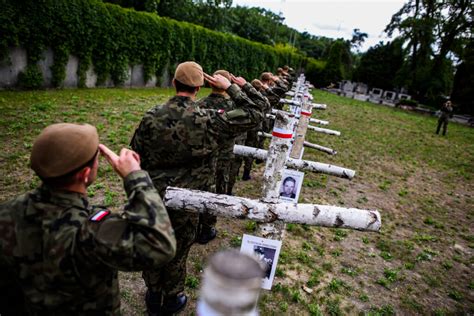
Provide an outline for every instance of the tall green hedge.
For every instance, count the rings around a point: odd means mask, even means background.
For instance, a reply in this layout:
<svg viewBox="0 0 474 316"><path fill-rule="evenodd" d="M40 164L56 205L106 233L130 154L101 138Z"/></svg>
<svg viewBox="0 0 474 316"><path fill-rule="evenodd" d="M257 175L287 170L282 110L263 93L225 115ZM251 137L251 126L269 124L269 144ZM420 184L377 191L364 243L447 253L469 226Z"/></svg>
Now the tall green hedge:
<svg viewBox="0 0 474 316"><path fill-rule="evenodd" d="M28 65L23 77L36 79L39 71L36 62L40 60L44 50L49 47L54 51L54 63L52 67L52 81L55 86L60 86L65 78L65 68L69 54L77 56L79 60L78 74L80 86L84 86L87 69L92 65L98 76L98 84L104 84L108 74L118 86L126 80L126 71L129 65L143 64L145 80L156 74L159 79L166 66L171 73L177 63L187 60L194 60L200 63L207 72L223 68L248 78L256 78L263 70L273 71L279 66L287 64L300 68L313 61L283 48L277 48L246 40L232 35L216 32L191 24L160 17L152 13L138 12L96 0L0 0L0 57L3 61L7 57L8 48L18 46L25 48L27 52Z"/></svg>

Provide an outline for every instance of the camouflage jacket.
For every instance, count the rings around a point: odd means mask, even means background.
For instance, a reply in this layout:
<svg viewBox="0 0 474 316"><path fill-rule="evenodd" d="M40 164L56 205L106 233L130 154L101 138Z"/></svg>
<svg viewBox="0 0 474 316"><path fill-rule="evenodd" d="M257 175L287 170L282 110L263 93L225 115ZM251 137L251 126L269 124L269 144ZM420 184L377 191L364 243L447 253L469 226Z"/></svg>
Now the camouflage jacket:
<svg viewBox="0 0 474 316"><path fill-rule="evenodd" d="M271 86L271 91L277 95L281 97L289 90L288 86L282 81L284 80L280 80L276 81L274 86L272 88Z"/></svg>
<svg viewBox="0 0 474 316"><path fill-rule="evenodd" d="M235 109L235 105L231 98L225 96L221 94L211 93L210 95L198 101L197 104L200 107L204 109L210 109L219 110L230 111ZM233 147L235 143L235 137L223 138L218 139L218 148L217 159L232 159L233 155Z"/></svg>
<svg viewBox="0 0 474 316"><path fill-rule="evenodd" d="M222 109L228 111L235 109L235 105L231 98L227 98L221 94L211 93L208 97L201 99L197 103L201 108L205 108L218 110ZM236 138L244 140L247 138L246 133L242 133L236 137L226 138L220 138L218 145L218 159L231 159L234 157L233 150ZM256 103L260 103L264 106L263 110L265 114L269 112L271 108L270 103L266 100L264 95L260 93L248 83L243 86L243 90L251 100ZM261 130L262 123L259 123L256 129Z"/></svg>
<svg viewBox="0 0 474 316"><path fill-rule="evenodd" d="M131 141L132 148L141 155L142 168L149 172L158 191L163 195L167 186L173 186L208 191L212 191L215 183L215 174L213 168L219 145L219 139L226 139L233 138L245 131L256 126L263 118L263 110L266 105L263 98L256 102L259 94L249 84L248 93L244 93L237 85L233 84L226 91L231 98L235 105L235 109L227 112L223 110L203 109L193 102L191 98L182 96L174 96L166 104L154 107L145 114Z"/></svg>
<svg viewBox="0 0 474 316"><path fill-rule="evenodd" d="M122 212L110 212L106 210L89 206L88 201L79 193L52 190L44 185L34 191L0 205L0 288L2 292L9 290L13 284L7 284L8 274L15 275L15 283L20 286L24 295L24 304L30 315L116 315L120 313L120 301L117 270L132 271L158 267L171 260L176 252L176 242L167 212L146 171L136 171L127 176L124 183L129 201Z"/></svg>
<svg viewBox="0 0 474 316"><path fill-rule="evenodd" d="M280 102L281 97L274 92L273 92L271 88L267 88L269 89L265 89L262 93L268 100L272 108L281 110L283 106Z"/></svg>
<svg viewBox="0 0 474 316"><path fill-rule="evenodd" d="M440 110L441 112L440 119L447 120L453 116L453 108L450 106L446 106L448 105L443 104Z"/></svg>

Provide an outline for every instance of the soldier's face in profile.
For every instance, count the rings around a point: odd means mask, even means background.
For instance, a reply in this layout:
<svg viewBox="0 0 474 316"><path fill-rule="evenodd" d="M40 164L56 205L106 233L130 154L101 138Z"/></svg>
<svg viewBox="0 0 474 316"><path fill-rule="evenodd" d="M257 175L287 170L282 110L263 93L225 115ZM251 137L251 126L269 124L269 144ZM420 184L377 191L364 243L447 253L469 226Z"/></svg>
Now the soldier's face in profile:
<svg viewBox="0 0 474 316"><path fill-rule="evenodd" d="M96 179L99 165L99 160L100 154L97 154L92 167L91 166L91 171L89 175L88 180L86 184L88 186L92 184Z"/></svg>

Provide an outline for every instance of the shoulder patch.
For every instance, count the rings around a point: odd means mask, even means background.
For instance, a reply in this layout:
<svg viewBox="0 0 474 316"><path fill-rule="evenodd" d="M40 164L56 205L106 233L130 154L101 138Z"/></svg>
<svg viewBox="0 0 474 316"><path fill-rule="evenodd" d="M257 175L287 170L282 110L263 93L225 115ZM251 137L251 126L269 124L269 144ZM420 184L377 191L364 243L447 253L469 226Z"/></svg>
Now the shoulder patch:
<svg viewBox="0 0 474 316"><path fill-rule="evenodd" d="M90 221L94 222L98 222L102 221L105 217L111 213L110 211L106 210L100 210L91 217L90 216Z"/></svg>

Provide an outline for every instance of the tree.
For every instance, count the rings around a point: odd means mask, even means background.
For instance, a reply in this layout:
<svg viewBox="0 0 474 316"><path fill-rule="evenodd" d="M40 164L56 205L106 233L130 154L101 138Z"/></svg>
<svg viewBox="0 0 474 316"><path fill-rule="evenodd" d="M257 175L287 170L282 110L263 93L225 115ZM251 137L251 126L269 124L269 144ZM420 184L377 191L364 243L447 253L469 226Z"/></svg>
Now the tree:
<svg viewBox="0 0 474 316"><path fill-rule="evenodd" d="M142 11L155 12L156 14L160 0L104 0L104 2L107 2L119 5L126 8L133 8L138 11Z"/></svg>
<svg viewBox="0 0 474 316"><path fill-rule="evenodd" d="M335 83L344 79L350 79L352 71L352 61L349 42L339 39L333 43L330 47L326 65L323 71L323 85L328 85L332 83Z"/></svg>
<svg viewBox="0 0 474 316"><path fill-rule="evenodd" d="M398 80L399 70L402 69L404 58L404 53L401 40L397 40L385 44L382 42L371 48L364 54L362 56L359 64L354 73L354 80L366 83L370 86L380 88L385 90L400 86L400 82Z"/></svg>
<svg viewBox="0 0 474 316"><path fill-rule="evenodd" d="M407 75L406 82L411 93L421 101L431 103L441 94L449 94L452 84L452 60L458 58L472 36L473 24L473 7L470 0L409 0L397 13L393 15L390 23L385 30L389 36L398 31L409 52L409 58L404 68Z"/></svg>
<svg viewBox="0 0 474 316"><path fill-rule="evenodd" d="M468 44L462 57L462 62L458 65L456 73L454 79L454 85L451 97L454 103L457 107L458 112L467 114L474 115L474 84L473 86L474 78L474 43L472 42Z"/></svg>
<svg viewBox="0 0 474 316"><path fill-rule="evenodd" d="M352 38L350 41L351 45L358 50L362 45L362 44L368 36L368 34L366 33L361 32L360 29L356 28L353 31Z"/></svg>

